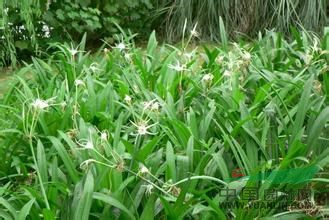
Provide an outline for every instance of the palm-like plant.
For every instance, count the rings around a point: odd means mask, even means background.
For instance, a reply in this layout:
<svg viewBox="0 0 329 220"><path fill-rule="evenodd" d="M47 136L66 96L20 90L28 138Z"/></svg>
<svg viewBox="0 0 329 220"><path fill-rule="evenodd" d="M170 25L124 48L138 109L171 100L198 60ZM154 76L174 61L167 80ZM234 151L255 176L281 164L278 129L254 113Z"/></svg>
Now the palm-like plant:
<svg viewBox="0 0 329 220"><path fill-rule="evenodd" d="M250 0L234 1L226 0L222 1L210 0L203 1L199 0L191 0L187 1L183 0L170 1L166 0L159 0L159 14L163 14L166 9L165 30L166 36L170 39L174 41L181 38L185 20L187 20L187 30L191 30L196 22L198 23L202 39L205 40L220 40L220 18L224 19L224 23L232 37L236 36L240 34L251 36L257 36L259 31L263 32L267 29L274 29L286 33L290 33L290 26L298 26L305 29L315 31L322 31L324 26L328 24L328 12L327 14L328 1L324 0L308 0L304 1L282 0L272 0L268 1L256 0L248 1Z"/></svg>

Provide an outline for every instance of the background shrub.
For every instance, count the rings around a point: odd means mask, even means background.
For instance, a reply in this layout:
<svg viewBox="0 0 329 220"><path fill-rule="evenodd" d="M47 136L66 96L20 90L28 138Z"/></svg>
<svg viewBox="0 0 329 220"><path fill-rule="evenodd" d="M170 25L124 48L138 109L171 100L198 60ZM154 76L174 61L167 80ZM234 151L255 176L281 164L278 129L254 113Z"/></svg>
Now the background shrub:
<svg viewBox="0 0 329 220"><path fill-rule="evenodd" d="M191 31L197 23L197 29L199 40L212 41L222 41L221 36L225 26L230 37L234 38L242 34L249 37L256 37L258 33L270 29L290 34L292 26L303 29L321 32L328 23L328 10L329 0L270 0L266 1L260 0L242 0L238 1L222 0L111 0L104 1L98 0L66 0L62 1L54 0L32 0L28 1L10 0L2 0L4 5L1 13L6 27L1 31L0 50L0 66L11 64L15 65L17 59L25 60L32 55L40 55L41 49L46 47L49 42L62 40L79 41L84 33L87 33L87 46L98 47L104 40L112 45L114 41L114 36L121 31L117 28L121 26L125 31L129 30L137 35L140 40L148 37L152 29L156 29L161 35L164 40L174 42L180 40L184 31Z"/></svg>
<svg viewBox="0 0 329 220"><path fill-rule="evenodd" d="M44 20L54 27L55 36L60 36L65 39L69 36L73 36L75 40L80 40L84 32L88 33L89 39L94 41L98 41L102 38L105 38L111 42L113 41L113 35L119 33L118 27L114 24L121 25L125 30L129 29L134 32L143 32L148 31L151 25L147 21L149 17L150 10L153 10L153 5L150 0L129 0L119 1L115 0L103 1L73 1L67 0L63 2L61 1L52 3L47 11L44 13Z"/></svg>
<svg viewBox="0 0 329 220"><path fill-rule="evenodd" d="M264 32L265 29L274 29L289 34L291 26L299 27L318 32L322 31L324 26L328 24L328 10L329 0L306 0L302 1L296 0L270 0L266 1L260 0L241 0L237 1L223 0L192 0L188 1L184 0L160 0L163 9L165 9L166 19L164 23L165 31L167 39L174 41L178 39L182 36L182 31L186 20L186 26L187 30L191 30L197 22L201 34L200 38L206 40L220 40L220 18L222 18L226 27L227 27L231 37L235 37L238 33L253 37L257 36L259 31Z"/></svg>
<svg viewBox="0 0 329 220"><path fill-rule="evenodd" d="M23 1L16 0L12 1L4 1L3 11L3 16L5 25L3 30L1 30L0 55L0 66L11 64L15 65L17 59L25 59L33 55L40 55L40 48L45 48L49 42L71 40L75 41L80 40L83 34L87 33L89 45L98 46L104 38L108 43L113 43L113 36L119 32L118 25L121 25L125 31L130 30L133 32L144 33L150 31L151 23L146 21L150 19L150 12L155 8L150 0L127 0L91 1L85 0L75 1L71 0L59 1L49 1L41 0Z"/></svg>

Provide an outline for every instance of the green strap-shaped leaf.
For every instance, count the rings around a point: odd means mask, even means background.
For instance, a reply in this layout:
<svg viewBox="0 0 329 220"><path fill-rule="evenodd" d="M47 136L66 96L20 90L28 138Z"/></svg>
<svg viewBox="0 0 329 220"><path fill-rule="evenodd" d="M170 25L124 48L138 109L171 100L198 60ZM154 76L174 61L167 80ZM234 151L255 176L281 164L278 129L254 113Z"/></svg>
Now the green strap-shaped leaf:
<svg viewBox="0 0 329 220"><path fill-rule="evenodd" d="M92 174L90 170L87 174L84 184L82 193L77 206L75 210L74 216L74 220L88 220L92 203L93 197L92 197L94 189L94 179Z"/></svg>
<svg viewBox="0 0 329 220"><path fill-rule="evenodd" d="M17 217L17 220L25 220L29 213L31 208L32 207L34 202L35 202L35 198L31 199L28 203L25 204L19 213Z"/></svg>
<svg viewBox="0 0 329 220"><path fill-rule="evenodd" d="M78 173L77 172L73 161L66 150L63 145L57 138L53 137L49 137L49 141L50 140L57 151L63 162L66 168L69 175L74 183L77 183L79 179Z"/></svg>
<svg viewBox="0 0 329 220"><path fill-rule="evenodd" d="M5 15L4 10L4 1L2 0L0 0L0 30L3 29L4 29L4 13Z"/></svg>
<svg viewBox="0 0 329 220"><path fill-rule="evenodd" d="M124 206L121 202L114 198L109 195L104 194L102 193L94 192L93 195L93 199L99 200L104 202L121 210L126 213L130 218L131 219L136 219L133 214L133 213L128 210L126 206Z"/></svg>
<svg viewBox="0 0 329 220"><path fill-rule="evenodd" d="M312 126L308 135L307 142L307 147L308 151L313 150L314 150L314 147L315 143L318 139L321 134L321 130L324 128L326 123L327 123L329 115L329 107L325 107L327 108L323 109L317 118L314 122Z"/></svg>

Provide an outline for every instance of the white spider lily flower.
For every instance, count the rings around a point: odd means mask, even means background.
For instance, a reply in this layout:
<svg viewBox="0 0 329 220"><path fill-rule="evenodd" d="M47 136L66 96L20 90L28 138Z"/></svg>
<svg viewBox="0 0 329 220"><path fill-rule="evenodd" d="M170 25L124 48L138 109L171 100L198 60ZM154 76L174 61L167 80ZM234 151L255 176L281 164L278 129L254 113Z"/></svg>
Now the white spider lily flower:
<svg viewBox="0 0 329 220"><path fill-rule="evenodd" d="M45 38L49 38L50 36L50 27L47 25L45 23L42 27L42 31L44 32L44 36Z"/></svg>
<svg viewBox="0 0 329 220"><path fill-rule="evenodd" d="M47 109L50 105L49 106L49 101L43 100L38 98L30 104L32 105L31 106L37 110L41 110L40 111Z"/></svg>
<svg viewBox="0 0 329 220"><path fill-rule="evenodd" d="M158 102L154 102L151 107L151 111L158 111L159 109L159 103Z"/></svg>
<svg viewBox="0 0 329 220"><path fill-rule="evenodd" d="M197 25L197 23L196 23L192 30L190 32L191 36L195 37L199 37L200 34L196 31Z"/></svg>
<svg viewBox="0 0 329 220"><path fill-rule="evenodd" d="M86 139L88 140L83 139L79 142L76 143L79 145L79 146L84 148L85 149L94 149L94 145L91 139Z"/></svg>
<svg viewBox="0 0 329 220"><path fill-rule="evenodd" d="M91 140L88 140L84 147L87 149L93 149L94 147L94 145Z"/></svg>
<svg viewBox="0 0 329 220"><path fill-rule="evenodd" d="M235 64L235 69L239 70L240 68L246 66L244 65L249 64L250 61L237 60ZM232 70L234 69L229 69Z"/></svg>
<svg viewBox="0 0 329 220"><path fill-rule="evenodd" d="M131 55L128 53L126 53L125 52L124 57L126 60L126 61L130 62L132 59L131 60Z"/></svg>
<svg viewBox="0 0 329 220"><path fill-rule="evenodd" d="M236 65L235 61L230 61L227 63L227 67L229 70L233 70L234 68L235 63Z"/></svg>
<svg viewBox="0 0 329 220"><path fill-rule="evenodd" d="M21 30L26 30L24 25L22 25L18 27L20 31Z"/></svg>
<svg viewBox="0 0 329 220"><path fill-rule="evenodd" d="M138 134L142 135L146 135L148 133L147 129L149 128L145 125L147 124L140 124L138 125L137 126L138 130Z"/></svg>
<svg viewBox="0 0 329 220"><path fill-rule="evenodd" d="M86 169L89 165L90 164L96 162L96 160L92 159L88 159L84 161L80 164L80 168L82 169Z"/></svg>
<svg viewBox="0 0 329 220"><path fill-rule="evenodd" d="M137 123L137 124L133 122L131 122L137 129L137 135L139 135L143 136L148 134L152 135L155 135L155 133L152 133L147 130L152 127L157 124L157 123L150 125L148 125L146 121L141 121Z"/></svg>
<svg viewBox="0 0 329 220"><path fill-rule="evenodd" d="M144 110L158 111L159 109L159 103L154 100L156 99L149 101L141 103L143 104L143 110L146 111Z"/></svg>
<svg viewBox="0 0 329 220"><path fill-rule="evenodd" d="M122 51L126 49L126 45L122 42L118 44L113 48L116 48L120 51Z"/></svg>
<svg viewBox="0 0 329 220"><path fill-rule="evenodd" d="M142 174L146 174L150 173L149 169L145 166L143 165L142 164L139 170L139 173Z"/></svg>
<svg viewBox="0 0 329 220"><path fill-rule="evenodd" d="M251 60L251 54L248 52L246 52L242 54L242 59L246 62L250 62Z"/></svg>
<svg viewBox="0 0 329 220"><path fill-rule="evenodd" d="M92 138L91 130L89 127L89 138L85 139L81 139L80 142L78 140L77 144L82 147L86 149L94 149L93 139Z"/></svg>
<svg viewBox="0 0 329 220"><path fill-rule="evenodd" d="M217 65L218 64L222 64L224 60L225 57L221 55L218 55L216 58Z"/></svg>
<svg viewBox="0 0 329 220"><path fill-rule="evenodd" d="M146 110L151 108L153 101L153 100L145 102L141 103L143 104L143 110Z"/></svg>
<svg viewBox="0 0 329 220"><path fill-rule="evenodd" d="M169 64L168 67L169 68L174 70L178 72L180 72L186 70L187 70L186 67L186 65L182 65L177 61L176 65Z"/></svg>
<svg viewBox="0 0 329 220"><path fill-rule="evenodd" d="M190 52L187 52L183 53L183 56L187 58L186 59L189 61L193 59L192 58L196 55L197 47L195 49Z"/></svg>
<svg viewBox="0 0 329 220"><path fill-rule="evenodd" d="M149 185L145 185L146 190L145 191L146 195L148 195L148 196L152 194L154 189L154 186L151 184L147 184Z"/></svg>
<svg viewBox="0 0 329 220"><path fill-rule="evenodd" d="M189 60L193 57L194 53L192 52L188 53L184 53L183 55Z"/></svg>
<svg viewBox="0 0 329 220"><path fill-rule="evenodd" d="M302 56L303 60L304 61L306 65L310 65L312 61L313 57L312 54L309 54L307 53Z"/></svg>
<svg viewBox="0 0 329 220"><path fill-rule="evenodd" d="M5 15L8 15L9 8L7 6L4 10Z"/></svg>
<svg viewBox="0 0 329 220"><path fill-rule="evenodd" d="M74 57L79 51L77 49L73 48L72 48L70 49L69 50L70 54Z"/></svg>
<svg viewBox="0 0 329 220"><path fill-rule="evenodd" d="M127 104L131 104L132 99L129 95L125 95L124 100Z"/></svg>
<svg viewBox="0 0 329 220"><path fill-rule="evenodd" d="M195 30L193 30L190 32L193 37L199 37L200 34L198 34L200 33Z"/></svg>
<svg viewBox="0 0 329 220"><path fill-rule="evenodd" d="M232 76L232 72L228 70L225 70L223 74L225 77L231 77Z"/></svg>
<svg viewBox="0 0 329 220"><path fill-rule="evenodd" d="M108 139L108 135L106 131L103 131L101 134L101 140L106 142Z"/></svg>
<svg viewBox="0 0 329 220"><path fill-rule="evenodd" d="M78 79L77 78L74 82L74 83L76 87L83 86L84 88L85 84L82 80Z"/></svg>
<svg viewBox="0 0 329 220"><path fill-rule="evenodd" d="M205 74L202 79L202 82L207 83L213 82L212 81L214 77L211 73L207 73L209 74Z"/></svg>
<svg viewBox="0 0 329 220"><path fill-rule="evenodd" d="M311 48L313 52L320 52L321 50L320 46L319 48L318 45L318 41L315 40L312 47Z"/></svg>
<svg viewBox="0 0 329 220"><path fill-rule="evenodd" d="M89 69L94 73L100 70L98 67L98 64L96 63L92 63L89 68Z"/></svg>

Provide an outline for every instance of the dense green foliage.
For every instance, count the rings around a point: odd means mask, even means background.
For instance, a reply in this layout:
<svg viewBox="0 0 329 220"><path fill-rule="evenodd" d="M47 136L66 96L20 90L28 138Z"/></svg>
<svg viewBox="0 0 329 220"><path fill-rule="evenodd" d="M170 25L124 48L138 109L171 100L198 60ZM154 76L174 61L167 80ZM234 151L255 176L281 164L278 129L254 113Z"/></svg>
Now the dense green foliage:
<svg viewBox="0 0 329 220"><path fill-rule="evenodd" d="M85 0L75 1L71 0L57 1L35 0L22 1L18 0L4 0L3 13L3 17L5 20L5 29L0 31L0 35L4 37L0 39L0 66L11 64L15 65L18 59L26 60L32 55L39 55L47 48L49 43L59 41L76 41L81 39L84 33L87 33L88 39L88 43L94 47L99 46L102 40L113 43L114 35L119 33L118 25L124 26L125 31L130 30L135 33L141 33L150 32L152 22L148 22L151 18L150 14L155 7L150 0L125 0L91 1Z"/></svg>
<svg viewBox="0 0 329 220"><path fill-rule="evenodd" d="M119 1L115 0L103 1L71 1L67 0L63 2L59 1L58 3L54 2L49 6L49 10L45 13L44 18L47 23L55 29L54 36L60 36L63 32L63 30L69 34L69 36L75 36L75 40L80 39L82 35L86 32L88 37L92 38L94 40L105 38L113 42L113 35L120 32L115 24L120 25L126 30L130 29L133 32L137 32L142 34L146 31L150 31L151 22L147 22L149 19L151 10L155 8L154 7L150 0L129 0Z"/></svg>
<svg viewBox="0 0 329 220"><path fill-rule="evenodd" d="M114 35L119 33L118 25L123 27L125 31L129 30L142 38L149 35L152 29L157 29L163 39L178 42L184 34L183 30L191 31L196 24L200 40L222 41L221 34L225 26L231 38L242 34L251 37L257 36L258 32L262 32L266 29L273 29L287 33L291 33L291 25L299 28L318 32L322 31L324 26L328 24L328 0L241 0L237 1L227 0L132 0L65 0L61 1L49 0L1 0L4 4L0 13L0 17L4 19L5 29L0 31L0 66L16 64L19 59L27 60L32 55L41 56L43 51L48 47L49 42L70 40L77 41L87 32L87 46L97 48L103 40L113 44Z"/></svg>
<svg viewBox="0 0 329 220"><path fill-rule="evenodd" d="M299 27L318 32L322 31L324 26L328 24L328 13L329 1L327 0L243 0L234 1L232 0L178 0L161 0L162 4L166 6L166 18L165 27L167 39L176 40L182 36L183 25L187 25L187 29L192 29L196 23L199 25L200 38L208 40L220 40L221 17L231 36L236 36L241 34L253 37L267 29L274 29L286 33L290 33L291 26Z"/></svg>
<svg viewBox="0 0 329 220"><path fill-rule="evenodd" d="M192 49L188 46L193 36L189 34L180 49L169 45L158 46L154 33L150 36L146 50L137 48L128 37L111 49L102 49L92 56L85 49L85 37L77 48L70 45L52 44L50 49L54 51L46 60L36 59L18 71L11 89L1 102L0 162L0 217L7 219L24 219L27 215L31 219L148 219L180 219L184 218L221 219L251 219L268 216L284 219L328 214L328 205L320 205L314 196L328 184L329 98L329 76L327 63L329 58L329 32L320 40L305 33L294 32L294 39L288 42L279 34L271 32L252 43L226 44L219 48ZM241 189L256 186L260 196L256 202L265 201L264 191L274 189L278 191L274 204L286 199L285 190L298 189L310 189L313 193L303 200L297 200L299 209L287 211L275 207L260 209L247 208L252 204L242 200ZM236 190L237 194L229 199L242 202L244 207L230 209L223 206L226 197L221 197L227 188ZM276 171L295 169L309 170L312 166L316 168L311 175L283 176L276 175ZM246 177L235 180L230 174L238 168L245 176L259 175L263 181ZM302 208L308 200L313 201L310 208Z"/></svg>

